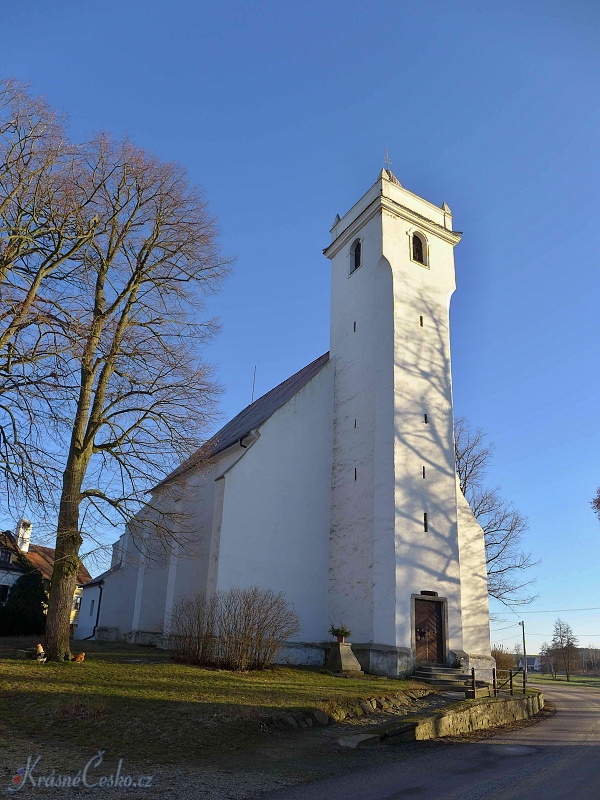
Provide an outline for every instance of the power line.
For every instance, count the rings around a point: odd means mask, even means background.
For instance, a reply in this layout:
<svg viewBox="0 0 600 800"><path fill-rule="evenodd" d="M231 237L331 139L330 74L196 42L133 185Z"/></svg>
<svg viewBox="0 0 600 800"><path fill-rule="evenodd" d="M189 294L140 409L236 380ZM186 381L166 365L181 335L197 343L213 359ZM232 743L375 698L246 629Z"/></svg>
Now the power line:
<svg viewBox="0 0 600 800"><path fill-rule="evenodd" d="M578 638L581 637L599 637L600 633L593 634L581 633L575 633L574 636ZM528 635L543 636L547 636L548 634L533 633L529 633L529 631L528 630Z"/></svg>
<svg viewBox="0 0 600 800"><path fill-rule="evenodd" d="M592 607L588 608L573 608L569 609L547 610L525 611L519 612L522 614L551 613L576 612L581 611L600 610L600 607Z"/></svg>
<svg viewBox="0 0 600 800"><path fill-rule="evenodd" d="M572 634L577 638L600 637L600 633L593 634L581 633ZM551 634L547 633L534 633L527 631L527 635L530 636L550 637ZM514 638L514 636L503 637L502 639L498 639L492 635L493 642L501 642L510 640Z"/></svg>
<svg viewBox="0 0 600 800"><path fill-rule="evenodd" d="M583 611L600 610L600 607L590 607L588 608L581 608L563 609L551 610L521 611L520 614L554 613L576 612ZM511 607L513 606L508 606L508 609L519 619L519 614ZM515 623L511 626L507 626L506 628L498 629L498 633L511 627L516 627L519 623Z"/></svg>
<svg viewBox="0 0 600 800"><path fill-rule="evenodd" d="M514 636L505 637L501 639L496 639L496 638L492 636L493 643L498 642L508 641L509 640L514 639Z"/></svg>

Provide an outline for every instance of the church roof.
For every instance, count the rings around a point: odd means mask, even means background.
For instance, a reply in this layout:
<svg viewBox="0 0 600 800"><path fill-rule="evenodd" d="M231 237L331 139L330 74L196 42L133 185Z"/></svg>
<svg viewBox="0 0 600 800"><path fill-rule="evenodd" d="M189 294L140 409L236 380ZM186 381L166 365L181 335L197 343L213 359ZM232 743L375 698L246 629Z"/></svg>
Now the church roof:
<svg viewBox="0 0 600 800"><path fill-rule="evenodd" d="M324 366L330 360L328 351L245 408L224 426L191 456L165 478L158 486L178 477L194 467L217 455L246 436L253 430L260 427L278 410L284 405L312 379Z"/></svg>
<svg viewBox="0 0 600 800"><path fill-rule="evenodd" d="M112 566L108 569L95 578L88 581L84 584L84 588L102 584L107 577L120 569L120 564Z"/></svg>

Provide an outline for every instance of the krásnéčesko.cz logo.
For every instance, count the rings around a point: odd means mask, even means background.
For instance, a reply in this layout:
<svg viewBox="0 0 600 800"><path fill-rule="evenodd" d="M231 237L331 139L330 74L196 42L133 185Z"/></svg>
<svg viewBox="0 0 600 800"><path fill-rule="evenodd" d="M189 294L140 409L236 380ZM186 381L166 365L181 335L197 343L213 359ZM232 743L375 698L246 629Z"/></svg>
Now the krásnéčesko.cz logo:
<svg viewBox="0 0 600 800"><path fill-rule="evenodd" d="M115 771L107 774L99 772L104 756L105 751L99 751L75 774L59 774L54 768L46 774L40 774L39 766L42 756L28 756L25 766L20 768L12 778L12 784L7 791L16 792L22 790L26 787L35 788L151 788L154 776L144 775L133 776L123 773L123 758L119 760Z"/></svg>

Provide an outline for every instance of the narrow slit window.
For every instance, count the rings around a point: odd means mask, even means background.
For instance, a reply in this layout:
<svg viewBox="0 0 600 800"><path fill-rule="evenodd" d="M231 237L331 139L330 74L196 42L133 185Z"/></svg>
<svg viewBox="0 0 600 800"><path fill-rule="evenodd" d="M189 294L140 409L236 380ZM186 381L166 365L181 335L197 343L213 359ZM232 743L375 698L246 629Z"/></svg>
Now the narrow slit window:
<svg viewBox="0 0 600 800"><path fill-rule="evenodd" d="M93 599L91 600L89 616L92 616L93 614L94 607L95 603L95 599Z"/></svg>
<svg viewBox="0 0 600 800"><path fill-rule="evenodd" d="M355 322L354 320L353 327L354 332L356 332L357 326L356 320Z"/></svg>
<svg viewBox="0 0 600 800"><path fill-rule="evenodd" d="M357 426L357 421L355 418L354 423L354 427L356 430Z"/></svg>
<svg viewBox="0 0 600 800"><path fill-rule="evenodd" d="M424 423L427 424L428 424L428 416L425 412L424 417Z"/></svg>
<svg viewBox="0 0 600 800"><path fill-rule="evenodd" d="M355 466L354 471L354 479L356 482L357 478L357 469Z"/></svg>
<svg viewBox="0 0 600 800"><path fill-rule="evenodd" d="M426 475L426 469L424 465L422 467L422 478L425 479Z"/></svg>
<svg viewBox="0 0 600 800"><path fill-rule="evenodd" d="M424 317L421 315L419 319L420 321L420 327L424 327Z"/></svg>
<svg viewBox="0 0 600 800"><path fill-rule="evenodd" d="M423 516L423 520L424 532L428 532L428 514L425 512Z"/></svg>
<svg viewBox="0 0 600 800"><path fill-rule="evenodd" d="M350 272L352 273L361 266L362 262L362 248L360 240L356 240L352 246L350 257L351 261L350 266Z"/></svg>

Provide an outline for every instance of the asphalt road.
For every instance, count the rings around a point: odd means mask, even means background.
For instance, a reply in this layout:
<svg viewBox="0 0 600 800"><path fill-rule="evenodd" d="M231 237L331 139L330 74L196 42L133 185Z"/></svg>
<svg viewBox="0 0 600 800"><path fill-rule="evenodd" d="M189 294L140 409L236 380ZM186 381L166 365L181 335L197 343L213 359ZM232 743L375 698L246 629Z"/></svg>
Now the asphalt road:
<svg viewBox="0 0 600 800"><path fill-rule="evenodd" d="M398 758L382 765L262 795L260 800L405 800L555 800L600 800L600 689L562 685L556 688L544 686L544 696L556 706L557 714L538 724L481 741L450 745L439 743L415 743L408 748L403 743L382 745L397 750Z"/></svg>

